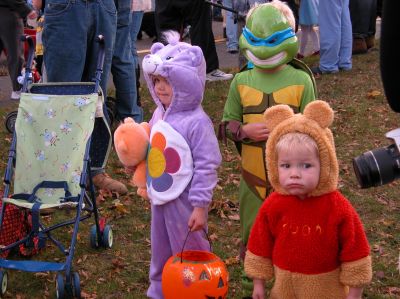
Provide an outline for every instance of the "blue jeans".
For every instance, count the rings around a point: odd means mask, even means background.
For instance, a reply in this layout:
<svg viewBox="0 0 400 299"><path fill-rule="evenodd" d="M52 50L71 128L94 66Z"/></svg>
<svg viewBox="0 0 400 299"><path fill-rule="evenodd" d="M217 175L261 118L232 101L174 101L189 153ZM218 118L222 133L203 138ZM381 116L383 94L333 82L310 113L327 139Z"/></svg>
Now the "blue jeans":
<svg viewBox="0 0 400 299"><path fill-rule="evenodd" d="M44 57L48 80L50 82L84 82L93 81L97 66L97 59L99 51L99 46L94 39L100 34L104 36L105 44L105 56L101 81L101 88L106 94L108 76L110 71L112 55L115 40L117 13L113 0L95 0L91 1L79 0L47 0L45 10L45 21L43 33ZM93 133L90 153L93 169L93 175L104 171L105 164L107 160L111 141L109 128L101 119L96 119ZM104 104L103 110L107 118L107 112Z"/></svg>
<svg viewBox="0 0 400 299"><path fill-rule="evenodd" d="M144 13L143 11L132 11L131 18L130 35L132 44L131 45L132 54L135 65L135 69L139 67L139 59L136 46L137 36L140 29Z"/></svg>
<svg viewBox="0 0 400 299"><path fill-rule="evenodd" d="M101 87L105 93L107 89L107 81L111 65L112 54L114 46L116 27L116 18L117 14L114 2L113 0L96 0L92 1L78 0L46 0L45 17L46 21L44 25L43 38L43 42L45 50L44 60L46 67L49 82L82 82L92 81L95 74L97 64L98 44L94 41L97 35L102 34L105 39L105 57L101 82Z"/></svg>
<svg viewBox="0 0 400 299"><path fill-rule="evenodd" d="M328 1L319 1L319 20L320 42L320 69L324 72L332 72L340 70L338 69L350 70L352 67L352 25L350 19L349 4L349 0L332 0Z"/></svg>
<svg viewBox="0 0 400 299"><path fill-rule="evenodd" d="M231 11L226 11L226 29L227 41L226 45L228 50L238 50L238 27L237 23L234 22L234 15ZM232 8L232 0L223 0L223 5L227 7Z"/></svg>
<svg viewBox="0 0 400 299"><path fill-rule="evenodd" d="M138 123L143 121L143 111L137 104L137 98L136 77L135 66L131 50L131 40L130 36L131 18L131 0L116 0L118 12L117 13L117 28L114 53L113 54L111 70L116 91L116 98L117 118L122 120L127 117L131 117Z"/></svg>

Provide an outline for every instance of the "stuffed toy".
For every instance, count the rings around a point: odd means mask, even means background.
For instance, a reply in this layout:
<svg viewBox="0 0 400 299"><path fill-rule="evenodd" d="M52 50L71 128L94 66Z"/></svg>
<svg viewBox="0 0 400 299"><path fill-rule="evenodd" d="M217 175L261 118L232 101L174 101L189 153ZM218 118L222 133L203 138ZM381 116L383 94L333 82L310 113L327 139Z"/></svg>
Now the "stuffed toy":
<svg viewBox="0 0 400 299"><path fill-rule="evenodd" d="M124 119L124 122L115 130L114 137L114 145L119 159L125 167L136 168L131 181L137 188L138 186L137 194L142 197L147 198L146 183L146 158L149 144L150 128L148 122L143 122L139 124L135 122L132 118L129 117Z"/></svg>

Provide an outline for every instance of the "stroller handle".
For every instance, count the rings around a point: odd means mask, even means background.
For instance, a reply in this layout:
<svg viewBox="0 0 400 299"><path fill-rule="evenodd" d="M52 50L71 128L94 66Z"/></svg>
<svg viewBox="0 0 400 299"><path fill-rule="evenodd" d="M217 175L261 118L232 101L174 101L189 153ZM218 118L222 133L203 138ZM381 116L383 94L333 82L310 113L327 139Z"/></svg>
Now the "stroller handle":
<svg viewBox="0 0 400 299"><path fill-rule="evenodd" d="M95 92L98 92L101 80L101 75L103 71L103 67L105 56L105 43L104 36L102 35L98 35L96 39L96 41L99 45L99 50L98 55L97 66L95 76Z"/></svg>
<svg viewBox="0 0 400 299"><path fill-rule="evenodd" d="M20 39L23 42L27 41L28 45L28 57L26 63L25 70L25 74L23 82L22 89L23 92L27 92L29 86L32 82L33 81L32 76L32 68L31 70L33 60L34 58L35 47L33 38L29 35L22 35Z"/></svg>

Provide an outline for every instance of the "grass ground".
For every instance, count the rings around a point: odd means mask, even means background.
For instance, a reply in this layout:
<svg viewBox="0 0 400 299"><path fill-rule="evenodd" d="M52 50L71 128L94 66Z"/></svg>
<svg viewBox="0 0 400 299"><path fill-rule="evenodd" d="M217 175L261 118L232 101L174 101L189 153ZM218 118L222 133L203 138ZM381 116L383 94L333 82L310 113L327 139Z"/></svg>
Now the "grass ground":
<svg viewBox="0 0 400 299"><path fill-rule="evenodd" d="M391 144L384 136L386 132L399 126L399 116L391 111L384 97L379 72L378 51L373 51L365 55L353 57L353 70L333 75L325 75L317 79L319 98L328 102L336 112L333 130L340 167L340 188L351 201L359 213L364 223L371 246L373 259L373 281L364 291L365 298L400 298L399 250L400 251L400 180L380 187L367 189L359 189L352 166L352 159L366 151ZM112 250L90 250L88 229L91 223L83 223L80 228L74 267L80 274L83 298L145 298L145 292L148 286L148 271L150 256L149 226L150 222L150 207L148 202L136 196L134 188L130 186L130 194L120 197L114 194L99 193L100 210L109 220L115 234L115 244ZM221 143L220 148L224 159L219 171L219 180L209 215L210 237L213 244L213 250L227 263L230 274L230 286L228 298L240 298L240 266L238 260L239 226L237 195L239 179L239 157L231 143L226 146ZM32 274L28 273L10 272L9 285L5 298L42 298L53 297L55 292L55 275L51 273ZM208 83L203 105L216 127L221 118L223 107L229 86L229 82ZM11 137L1 125L0 132L1 148L0 175L4 175L7 153ZM114 152L108 162L108 173L128 184L129 177L123 172ZM154 106L147 92L143 89L143 104L148 120ZM39 258L62 259L51 246L40 253ZM0 118L4 119L6 113L17 107L7 107L0 110ZM70 233L62 233L62 238L67 239ZM316 64L316 60L305 60L311 64ZM48 221L55 220L49 217Z"/></svg>

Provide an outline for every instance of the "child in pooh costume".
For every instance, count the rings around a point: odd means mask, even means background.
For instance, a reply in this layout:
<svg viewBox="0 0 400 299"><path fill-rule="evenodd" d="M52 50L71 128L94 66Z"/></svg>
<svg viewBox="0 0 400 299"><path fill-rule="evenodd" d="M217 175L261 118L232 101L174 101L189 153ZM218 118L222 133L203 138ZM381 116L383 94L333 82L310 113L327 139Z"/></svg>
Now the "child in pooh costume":
<svg viewBox="0 0 400 299"><path fill-rule="evenodd" d="M369 283L372 277L370 249L360 218L348 200L337 190L338 178L338 164L335 151L333 136L329 128L333 121L333 111L325 101L314 101L306 106L303 114L296 114L286 105L277 105L266 110L265 117L267 127L271 132L267 142L266 153L268 177L274 191L264 202L260 209L250 234L245 261L245 270L248 276L252 278L254 283L253 298L257 299L264 298L265 281L275 277L275 281L270 298L296 298L300 299L321 298L333 299L348 298L361 298L363 286Z"/></svg>
<svg viewBox="0 0 400 299"><path fill-rule="evenodd" d="M129 117L124 119L124 122L118 126L114 133L114 146L117 153L118 157L121 162L129 172L134 171L134 173L131 182L138 188L137 191L138 195L147 199L146 182L146 159L149 142L150 130L149 124L145 122L139 124Z"/></svg>
<svg viewBox="0 0 400 299"><path fill-rule="evenodd" d="M240 150L242 170L239 191L240 234L242 239L241 254L243 260L250 231L258 211L264 200L271 191L271 187L268 183L265 162L265 143L269 133L265 126L263 114L267 108L277 104L288 104L297 112L302 112L305 106L316 98L316 91L315 82L311 72L306 65L294 58L298 50L298 42L295 32L295 19L293 13L287 5L280 1L274 1L254 6L247 14L246 25L239 40L239 44L242 54L254 65L252 69L238 73L232 81L223 114L222 123L219 130L219 138L223 140L227 138L233 140ZM251 281L243 276L242 283L243 296L250 296L252 289Z"/></svg>

